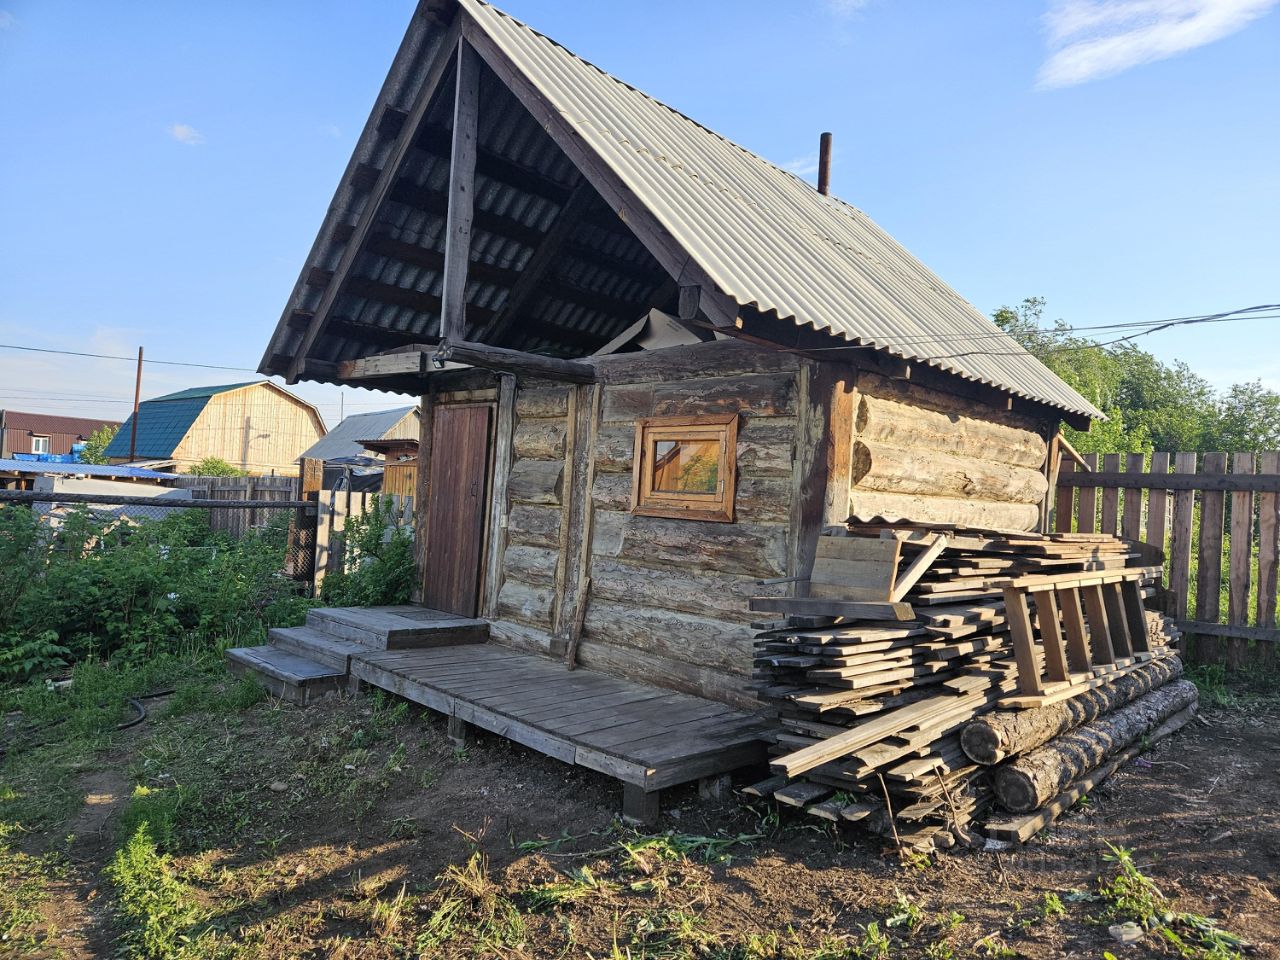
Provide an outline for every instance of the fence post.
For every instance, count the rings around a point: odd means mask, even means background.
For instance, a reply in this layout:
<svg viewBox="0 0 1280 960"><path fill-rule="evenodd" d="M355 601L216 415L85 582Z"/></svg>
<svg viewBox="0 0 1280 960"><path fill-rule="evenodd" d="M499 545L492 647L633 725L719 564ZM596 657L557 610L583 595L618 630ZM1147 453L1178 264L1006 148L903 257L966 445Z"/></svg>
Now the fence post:
<svg viewBox="0 0 1280 960"><path fill-rule="evenodd" d="M1096 513L1097 487L1084 487L1079 490L1077 513L1077 532L1084 533L1093 533L1096 529ZM1097 471L1098 459L1097 454L1090 453L1083 455L1083 459L1091 472Z"/></svg>
<svg viewBox="0 0 1280 960"><path fill-rule="evenodd" d="M1254 497L1251 491L1234 491L1231 496L1229 563L1228 624L1248 626L1250 587L1252 580L1251 564L1253 537ZM1249 641L1234 636L1226 642L1227 662L1230 667L1237 668L1243 665ZM1232 473L1252 475L1254 471L1254 457L1252 453L1235 453L1232 459Z"/></svg>
<svg viewBox="0 0 1280 960"><path fill-rule="evenodd" d="M1280 565L1280 494L1272 492L1259 494L1259 569L1257 611L1257 626L1266 628L1276 627L1277 576ZM1260 455L1260 473L1276 475L1280 473L1280 452L1267 452Z"/></svg>
<svg viewBox="0 0 1280 960"><path fill-rule="evenodd" d="M1196 621L1217 622L1221 613L1221 589L1225 508L1225 495L1224 491L1202 490L1199 547L1197 570ZM1208 475L1225 474L1228 456L1223 452L1205 453L1202 462L1202 473ZM1221 645L1217 637L1197 636L1196 644L1203 656L1197 656L1201 660L1217 660Z"/></svg>

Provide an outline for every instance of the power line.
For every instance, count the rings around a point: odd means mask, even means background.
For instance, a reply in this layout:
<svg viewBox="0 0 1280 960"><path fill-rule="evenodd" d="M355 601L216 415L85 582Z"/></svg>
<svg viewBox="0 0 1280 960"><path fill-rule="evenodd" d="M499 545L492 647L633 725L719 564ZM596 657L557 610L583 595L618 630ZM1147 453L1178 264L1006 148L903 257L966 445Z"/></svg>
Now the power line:
<svg viewBox="0 0 1280 960"><path fill-rule="evenodd" d="M111 355L10 344L0 344L0 349L9 349L21 351L101 359L118 360L126 360L132 363L137 363L137 356L123 356ZM257 373L256 369L191 362L159 360L147 358L142 363L159 365L189 367L244 372Z"/></svg>

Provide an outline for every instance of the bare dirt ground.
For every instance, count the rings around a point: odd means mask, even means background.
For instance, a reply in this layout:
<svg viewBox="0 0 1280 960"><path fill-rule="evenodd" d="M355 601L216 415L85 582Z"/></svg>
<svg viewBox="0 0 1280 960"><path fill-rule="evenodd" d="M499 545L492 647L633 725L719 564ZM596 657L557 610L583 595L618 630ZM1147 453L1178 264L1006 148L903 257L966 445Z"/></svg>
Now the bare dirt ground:
<svg viewBox="0 0 1280 960"><path fill-rule="evenodd" d="M660 832L636 834L616 822L620 790L614 782L482 734L460 753L445 737L444 720L384 699L330 699L305 709L265 702L242 712L156 717L83 775L78 787L91 801L68 823L22 838L25 853L66 850L62 874L47 885L24 944L7 944L17 955L77 958L117 956L112 884L103 871L121 842L118 820L134 783L180 794L171 875L204 911L185 953L153 955L289 957L778 957L807 958L1016 956L1034 958L1234 955L1179 948L1155 933L1124 946L1112 938L1100 889L1117 873L1106 843L1125 848L1176 910L1202 915L1251 943L1248 956L1280 957L1280 714L1272 708L1215 709L1128 767L1063 820L1024 847L997 852L962 851L906 866L881 842L731 799L702 802L692 788L668 792Z"/></svg>

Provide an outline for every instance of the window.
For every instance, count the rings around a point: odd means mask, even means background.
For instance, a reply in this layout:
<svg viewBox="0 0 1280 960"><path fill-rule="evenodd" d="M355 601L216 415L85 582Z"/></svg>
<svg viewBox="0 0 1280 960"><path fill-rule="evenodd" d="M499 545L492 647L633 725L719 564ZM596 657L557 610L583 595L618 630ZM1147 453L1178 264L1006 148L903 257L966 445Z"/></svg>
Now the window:
<svg viewBox="0 0 1280 960"><path fill-rule="evenodd" d="M50 454L50 437L33 435L31 439L31 451L35 454Z"/></svg>
<svg viewBox="0 0 1280 960"><path fill-rule="evenodd" d="M734 518L734 497L736 466L737 414L728 415L670 418L651 418L638 421L635 442L632 512L639 515L732 522Z"/></svg>

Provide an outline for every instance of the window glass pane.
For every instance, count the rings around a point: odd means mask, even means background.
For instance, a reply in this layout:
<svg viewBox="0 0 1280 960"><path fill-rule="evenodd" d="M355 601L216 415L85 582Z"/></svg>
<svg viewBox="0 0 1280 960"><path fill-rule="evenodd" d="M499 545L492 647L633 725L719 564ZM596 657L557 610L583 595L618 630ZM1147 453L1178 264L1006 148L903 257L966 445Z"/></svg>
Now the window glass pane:
<svg viewBox="0 0 1280 960"><path fill-rule="evenodd" d="M656 442L652 484L654 492L709 494L716 494L719 489L719 465L720 443L714 439L696 440L665 440Z"/></svg>
<svg viewBox="0 0 1280 960"><path fill-rule="evenodd" d="M32 436L32 451L35 453L48 453L50 449L50 437Z"/></svg>

